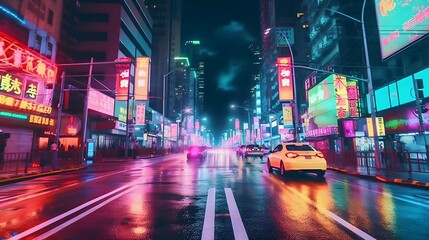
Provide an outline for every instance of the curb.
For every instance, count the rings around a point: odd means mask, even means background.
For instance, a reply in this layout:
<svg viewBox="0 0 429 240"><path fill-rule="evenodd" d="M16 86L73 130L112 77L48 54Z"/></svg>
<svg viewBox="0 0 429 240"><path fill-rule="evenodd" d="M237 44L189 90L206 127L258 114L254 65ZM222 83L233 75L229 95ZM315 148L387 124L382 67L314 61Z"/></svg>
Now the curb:
<svg viewBox="0 0 429 240"><path fill-rule="evenodd" d="M85 166L83 167L66 169L52 170L47 172L37 173L29 173L26 175L22 175L11 177L6 178L4 179L0 179L0 186L2 185L6 185L6 184L18 182L28 180L37 178L45 176L53 175L66 172L76 171L84 169L85 169L89 166Z"/></svg>
<svg viewBox="0 0 429 240"><path fill-rule="evenodd" d="M389 179L385 177L381 176L377 176L365 175L358 172L352 172L345 169L343 169L335 167L328 167L328 169L350 175L362 178L370 179L381 182L393 184L402 185L413 187L416 187L425 189L429 189L429 183L425 183L418 181L414 181L406 180L398 178L393 179Z"/></svg>

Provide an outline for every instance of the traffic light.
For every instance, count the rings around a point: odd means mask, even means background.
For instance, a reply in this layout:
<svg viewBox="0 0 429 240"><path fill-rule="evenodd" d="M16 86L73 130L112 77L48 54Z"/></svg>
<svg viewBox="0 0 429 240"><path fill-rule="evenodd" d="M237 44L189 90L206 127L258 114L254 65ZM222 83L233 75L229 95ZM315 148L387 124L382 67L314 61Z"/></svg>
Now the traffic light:
<svg viewBox="0 0 429 240"><path fill-rule="evenodd" d="M423 79L416 79L416 83L417 87L418 98L420 101L420 103L422 103L424 98L424 94L423 90L424 88Z"/></svg>
<svg viewBox="0 0 429 240"><path fill-rule="evenodd" d="M416 106L420 108L421 113L427 113L428 111L428 110L425 105L424 100L424 88L423 79L415 79L417 88L417 96L419 101L418 102L418 106ZM418 113L418 108L417 111Z"/></svg>

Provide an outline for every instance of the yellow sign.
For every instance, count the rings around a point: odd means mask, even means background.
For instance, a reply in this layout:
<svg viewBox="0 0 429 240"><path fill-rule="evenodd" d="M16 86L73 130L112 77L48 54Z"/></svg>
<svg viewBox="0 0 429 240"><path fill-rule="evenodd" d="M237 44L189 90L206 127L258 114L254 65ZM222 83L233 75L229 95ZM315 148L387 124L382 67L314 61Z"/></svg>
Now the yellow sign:
<svg viewBox="0 0 429 240"><path fill-rule="evenodd" d="M293 119L292 108L290 104L283 104L283 113L284 125L288 126L293 125Z"/></svg>
<svg viewBox="0 0 429 240"><path fill-rule="evenodd" d="M33 114L29 115L29 122L34 124L50 126L54 126L55 124L55 123L54 119L48 117L44 117L36 115L31 115Z"/></svg>
<svg viewBox="0 0 429 240"><path fill-rule="evenodd" d="M384 121L383 117L377 117L376 120L376 127L378 136L385 136L385 132ZM369 137L373 137L374 136L373 129L372 118L366 118L367 122L368 134Z"/></svg>

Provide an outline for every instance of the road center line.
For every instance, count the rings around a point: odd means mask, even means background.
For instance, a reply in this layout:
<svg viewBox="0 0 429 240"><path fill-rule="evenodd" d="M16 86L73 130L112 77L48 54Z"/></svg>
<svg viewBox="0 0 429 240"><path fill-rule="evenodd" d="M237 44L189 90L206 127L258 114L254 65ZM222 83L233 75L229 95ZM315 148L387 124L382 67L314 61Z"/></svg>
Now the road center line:
<svg viewBox="0 0 429 240"><path fill-rule="evenodd" d="M320 206L312 200L301 193L294 188L289 186L285 187L294 193L306 202L310 204L316 208L319 212L328 217L332 219L343 226L351 231L363 239L367 240L372 239L370 240L375 240L375 238L356 227L340 217L332 212L323 207Z"/></svg>
<svg viewBox="0 0 429 240"><path fill-rule="evenodd" d="M102 207L116 199L138 188L135 186L114 196L95 206L88 210L69 220L58 226L39 236L34 239L36 240L40 240L45 239L49 237L63 229L76 222L86 216L97 210Z"/></svg>
<svg viewBox="0 0 429 240"><path fill-rule="evenodd" d="M208 196L206 205L205 216L204 220L202 236L201 240L212 240L214 239L214 235L215 227L214 229L215 217L215 188L209 188L208 192Z"/></svg>
<svg viewBox="0 0 429 240"><path fill-rule="evenodd" d="M9 239L11 240L15 240L23 238L36 232L58 221L87 207L97 202L114 194L132 186L133 185L125 185L115 190L103 195L77 207L57 216L53 218L27 230Z"/></svg>
<svg viewBox="0 0 429 240"><path fill-rule="evenodd" d="M231 188L225 188L225 192L229 211L231 218L234 235L235 239L244 240L248 239L248 237L243 223L236 203L232 192Z"/></svg>

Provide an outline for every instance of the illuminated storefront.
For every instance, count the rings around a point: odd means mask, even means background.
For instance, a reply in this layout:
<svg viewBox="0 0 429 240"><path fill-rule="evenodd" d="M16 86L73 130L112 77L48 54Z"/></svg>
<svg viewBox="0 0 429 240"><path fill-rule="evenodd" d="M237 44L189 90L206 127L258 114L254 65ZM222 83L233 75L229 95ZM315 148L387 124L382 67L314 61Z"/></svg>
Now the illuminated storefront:
<svg viewBox="0 0 429 240"><path fill-rule="evenodd" d="M28 152L38 149L44 149L48 147L49 141L53 141L53 134L56 124L56 118L52 108L52 100L53 90L47 87L54 83L56 79L57 69L54 62L35 52L0 31L0 128L3 133L7 133L9 137L6 144L5 153L16 152ZM10 141L17 144L8 144ZM48 132L52 134L45 134Z"/></svg>

